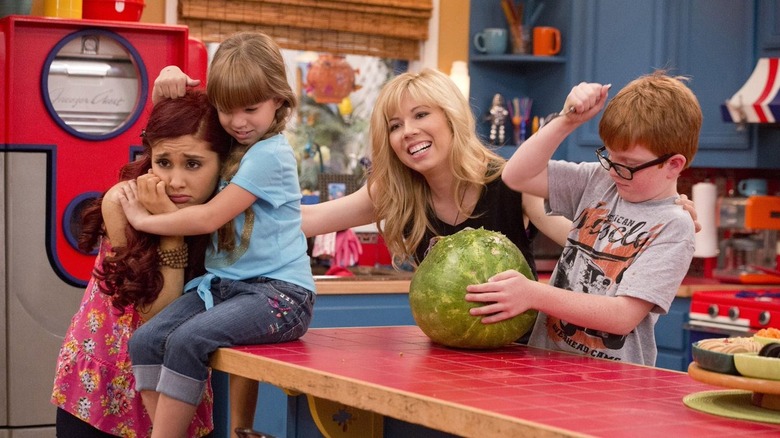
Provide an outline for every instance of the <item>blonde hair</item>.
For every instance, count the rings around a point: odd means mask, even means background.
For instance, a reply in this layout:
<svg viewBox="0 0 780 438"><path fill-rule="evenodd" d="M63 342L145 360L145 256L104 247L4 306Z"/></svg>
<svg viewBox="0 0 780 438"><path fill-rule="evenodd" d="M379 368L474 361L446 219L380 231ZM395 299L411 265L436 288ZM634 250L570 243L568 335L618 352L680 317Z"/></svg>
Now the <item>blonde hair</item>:
<svg viewBox="0 0 780 438"><path fill-rule="evenodd" d="M385 84L378 96L370 121L370 134L372 149L372 164L367 183L375 211L376 222L393 257L393 264L413 258L416 249L423 239L426 229L435 231L428 218L433 211L430 188L422 175L403 164L389 145L389 118L399 111L403 99L408 98L416 103L442 109L453 136L450 161L451 171L455 178L451 194L463 217L469 215L461 203L461 196L467 188L478 187L482 190L486 184L499 177L505 163L504 159L487 148L476 135L476 122L468 102L451 79L441 72L431 69L426 69L417 74L411 73L401 74Z"/></svg>
<svg viewBox="0 0 780 438"><path fill-rule="evenodd" d="M687 160L686 167L690 166L697 151L700 131L702 123L702 113L696 95L683 83L689 79L681 76L671 77L663 70L658 70L650 74L642 76L627 84L607 105L599 125L599 134L604 144L612 150L624 151L638 144L659 156L667 154L682 154Z"/></svg>
<svg viewBox="0 0 780 438"><path fill-rule="evenodd" d="M274 120L267 131L261 139L266 139L281 133L297 104L296 96L287 80L285 64L279 47L273 39L262 32L249 31L235 33L220 44L214 56L209 69L207 84L207 93L209 100L219 111L224 112L238 108L252 106L270 99L279 99L282 103L275 113ZM221 176L226 181L230 181L237 171L241 160L251 145L243 145L233 141L230 154L223 165ZM230 221L219 229L219 249L229 251L235 247L234 224Z"/></svg>

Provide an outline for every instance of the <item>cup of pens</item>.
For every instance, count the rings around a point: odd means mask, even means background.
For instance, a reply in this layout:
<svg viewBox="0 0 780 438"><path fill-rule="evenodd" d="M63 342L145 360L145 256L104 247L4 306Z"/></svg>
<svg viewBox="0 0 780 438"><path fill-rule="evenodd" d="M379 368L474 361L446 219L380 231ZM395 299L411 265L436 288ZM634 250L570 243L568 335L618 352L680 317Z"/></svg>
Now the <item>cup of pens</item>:
<svg viewBox="0 0 780 438"><path fill-rule="evenodd" d="M515 145L518 146L522 144L528 136L531 110L533 100L528 97L514 97L509 108L513 130L513 140Z"/></svg>
<svg viewBox="0 0 780 438"><path fill-rule="evenodd" d="M512 54L532 54L532 43L531 30L534 26L544 8L544 3L536 4L535 0L527 0L515 4L514 0L501 0L501 6L506 17L511 38Z"/></svg>

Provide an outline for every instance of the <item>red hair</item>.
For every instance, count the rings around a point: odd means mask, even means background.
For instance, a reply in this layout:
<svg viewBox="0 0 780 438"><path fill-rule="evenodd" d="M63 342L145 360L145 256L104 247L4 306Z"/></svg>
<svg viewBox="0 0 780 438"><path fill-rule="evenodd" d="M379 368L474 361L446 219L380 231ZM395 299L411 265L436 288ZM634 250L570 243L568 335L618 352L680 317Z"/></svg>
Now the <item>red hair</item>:
<svg viewBox="0 0 780 438"><path fill-rule="evenodd" d="M209 143L212 151L218 153L221 163L227 157L232 139L220 125L217 112L202 92L190 91L184 97L164 100L155 105L150 114L146 129L142 135L143 152L139 158L123 166L119 173L120 181L130 180L147 173L151 166L151 153L153 146L164 140L188 135L192 135ZM157 252L159 236L139 231L128 225L125 230L126 246L113 248L114 255L106 255L101 267L94 270L92 274L99 282L100 291L112 297L113 306L122 311L129 305L140 307L150 304L156 300L163 286L163 277L159 270L159 258ZM86 252L92 251L98 244L100 238L105 236L104 222L101 209L104 194L83 210L79 248ZM209 235L185 237L189 250L189 262L185 274L185 281L205 273L204 263L205 251L209 241Z"/></svg>

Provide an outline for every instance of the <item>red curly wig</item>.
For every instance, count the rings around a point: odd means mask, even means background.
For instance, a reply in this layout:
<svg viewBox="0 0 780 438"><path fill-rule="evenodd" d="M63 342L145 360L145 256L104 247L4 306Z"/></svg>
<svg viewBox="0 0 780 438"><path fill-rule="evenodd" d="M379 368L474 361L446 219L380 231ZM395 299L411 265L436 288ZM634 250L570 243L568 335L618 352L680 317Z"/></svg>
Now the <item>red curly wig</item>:
<svg viewBox="0 0 780 438"><path fill-rule="evenodd" d="M218 155L222 164L228 155L232 139L220 125L217 112L202 92L188 91L184 97L163 100L155 105L151 112L142 138L143 152L139 158L123 166L119 173L119 181L130 180L147 173L151 166L151 151L160 141L190 135L206 141ZM98 280L102 292L112 297L113 306L123 312L127 305L141 307L156 301L163 286L163 277L159 270L159 259L157 251L160 236L138 231L128 225L126 229L126 247L113 247L114 255L105 257L101 267L93 271L93 276ZM106 236L101 209L104 194L85 208L82 217L82 226L79 238L79 248L86 252L92 251L98 244L101 237ZM185 274L185 281L205 273L204 258L209 239L208 235L186 237L189 249L189 262Z"/></svg>

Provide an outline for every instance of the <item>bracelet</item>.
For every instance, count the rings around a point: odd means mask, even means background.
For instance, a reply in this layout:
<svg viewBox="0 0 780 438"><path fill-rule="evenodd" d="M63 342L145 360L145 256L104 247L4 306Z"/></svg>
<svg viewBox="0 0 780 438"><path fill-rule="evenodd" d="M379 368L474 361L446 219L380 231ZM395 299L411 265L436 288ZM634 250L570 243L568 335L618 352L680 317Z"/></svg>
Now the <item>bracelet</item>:
<svg viewBox="0 0 780 438"><path fill-rule="evenodd" d="M188 265L188 247L185 242L183 245L177 248L169 250L163 250L158 247L157 251L159 258L159 266L167 266L176 269L185 269Z"/></svg>

